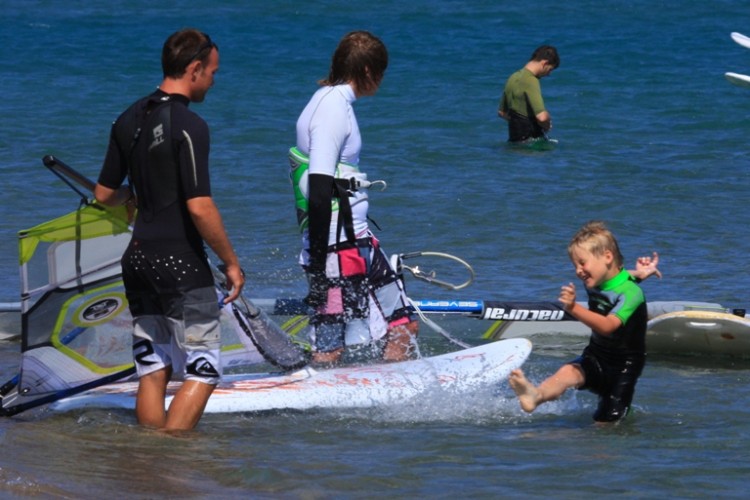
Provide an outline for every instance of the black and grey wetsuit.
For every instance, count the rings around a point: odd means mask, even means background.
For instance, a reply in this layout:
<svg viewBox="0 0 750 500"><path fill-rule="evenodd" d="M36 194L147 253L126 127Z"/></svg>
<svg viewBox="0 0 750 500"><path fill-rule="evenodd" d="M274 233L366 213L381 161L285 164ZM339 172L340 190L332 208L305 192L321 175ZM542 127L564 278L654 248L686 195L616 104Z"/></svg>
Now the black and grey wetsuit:
<svg viewBox="0 0 750 500"><path fill-rule="evenodd" d="M140 375L179 361L158 351L169 352L170 337L177 337L177 343L186 353L185 377L216 383L220 372L218 353L220 346L217 297L201 236L187 209L187 199L211 195L208 166L209 144L209 130L204 120L188 109L189 99L180 95L170 95L159 90L130 106L113 124L107 154L99 179L101 185L115 190L128 176L137 196L138 208L132 239L122 258L123 278L131 312L134 319L136 340L133 348Z"/></svg>

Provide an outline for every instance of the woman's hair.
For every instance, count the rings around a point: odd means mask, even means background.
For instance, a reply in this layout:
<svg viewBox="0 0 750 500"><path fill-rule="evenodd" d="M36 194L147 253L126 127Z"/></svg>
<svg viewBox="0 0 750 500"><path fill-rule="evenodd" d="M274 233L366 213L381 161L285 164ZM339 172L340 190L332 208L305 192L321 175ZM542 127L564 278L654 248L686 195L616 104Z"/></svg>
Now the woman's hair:
<svg viewBox="0 0 750 500"><path fill-rule="evenodd" d="M388 64L388 55L386 47L380 39L367 31L354 31L345 35L339 43L333 55L329 75L326 79L321 80L319 84L329 86L352 82L359 93L366 93L380 84Z"/></svg>
<svg viewBox="0 0 750 500"><path fill-rule="evenodd" d="M573 236L568 246L568 252L571 256L575 247L579 247L583 248L596 256L601 256L608 250L612 253L616 267L622 269L624 260L615 237L607 227L603 221L594 220L587 223Z"/></svg>
<svg viewBox="0 0 750 500"><path fill-rule="evenodd" d="M183 76L188 65L195 60L199 60L205 63L208 59L211 49L216 48L218 51L218 46L214 43L208 35L195 29L189 28L174 33L165 41L162 51L162 67L164 78L179 78Z"/></svg>

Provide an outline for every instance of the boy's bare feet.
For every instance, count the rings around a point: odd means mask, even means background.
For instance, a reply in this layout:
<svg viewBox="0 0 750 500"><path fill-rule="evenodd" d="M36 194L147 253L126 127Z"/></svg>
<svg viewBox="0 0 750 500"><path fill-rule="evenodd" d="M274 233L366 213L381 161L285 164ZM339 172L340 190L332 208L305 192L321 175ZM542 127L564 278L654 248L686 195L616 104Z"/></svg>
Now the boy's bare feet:
<svg viewBox="0 0 750 500"><path fill-rule="evenodd" d="M510 373L509 380L510 385L518 397L521 408L530 414L539 404L541 396L536 386L533 385L525 376L522 370L516 369Z"/></svg>

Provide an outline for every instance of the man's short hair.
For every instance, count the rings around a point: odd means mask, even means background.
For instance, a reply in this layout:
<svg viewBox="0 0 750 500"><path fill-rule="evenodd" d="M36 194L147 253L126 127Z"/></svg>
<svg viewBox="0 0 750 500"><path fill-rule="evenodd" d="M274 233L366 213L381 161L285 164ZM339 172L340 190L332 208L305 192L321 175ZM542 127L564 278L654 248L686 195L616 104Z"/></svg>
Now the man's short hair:
<svg viewBox="0 0 750 500"><path fill-rule="evenodd" d="M530 60L535 61L540 61L545 60L556 69L560 64L560 58L557 51L554 46L546 45L542 45L536 49L532 55Z"/></svg>

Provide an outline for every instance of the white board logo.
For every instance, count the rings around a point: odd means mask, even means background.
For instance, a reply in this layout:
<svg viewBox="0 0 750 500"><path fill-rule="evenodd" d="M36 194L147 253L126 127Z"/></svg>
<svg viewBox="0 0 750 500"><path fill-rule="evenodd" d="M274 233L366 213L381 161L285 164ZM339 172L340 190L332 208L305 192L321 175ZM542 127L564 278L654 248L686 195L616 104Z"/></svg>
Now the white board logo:
<svg viewBox="0 0 750 500"><path fill-rule="evenodd" d="M108 298L97 302L87 307L82 313L82 319L87 322L96 321L108 317L118 308L120 304L119 300L112 298Z"/></svg>
<svg viewBox="0 0 750 500"><path fill-rule="evenodd" d="M74 321L77 325L89 327L109 321L122 312L126 305L126 300L123 293L112 293L102 296L100 296L86 302L77 309L74 316Z"/></svg>

